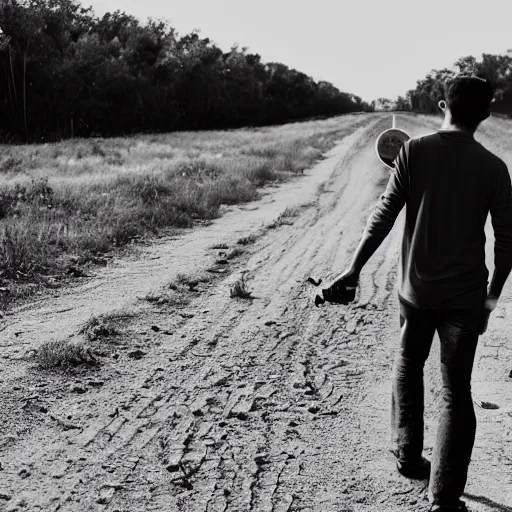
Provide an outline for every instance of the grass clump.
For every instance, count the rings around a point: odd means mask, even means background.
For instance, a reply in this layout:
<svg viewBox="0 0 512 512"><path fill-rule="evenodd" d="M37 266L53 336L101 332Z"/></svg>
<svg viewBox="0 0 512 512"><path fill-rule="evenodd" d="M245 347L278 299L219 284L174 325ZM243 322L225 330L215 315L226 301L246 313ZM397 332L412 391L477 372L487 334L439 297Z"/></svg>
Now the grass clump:
<svg viewBox="0 0 512 512"><path fill-rule="evenodd" d="M80 329L79 333L85 336L90 341L94 341L115 336L121 334L121 324L125 322L126 320L135 316L133 313L123 312L115 312L109 314L91 317L89 321Z"/></svg>
<svg viewBox="0 0 512 512"><path fill-rule="evenodd" d="M230 294L231 298L236 298L249 299L253 297L247 286L247 283L244 275L242 275L232 286L230 290Z"/></svg>
<svg viewBox="0 0 512 512"><path fill-rule="evenodd" d="M237 244L245 246L245 245L249 245L255 243L258 237L255 235L251 235L244 237L240 238L237 242Z"/></svg>
<svg viewBox="0 0 512 512"><path fill-rule="evenodd" d="M35 354L34 359L40 368L47 370L59 368L64 369L81 365L93 365L97 362L90 349L82 344L74 343L64 340L58 341L50 341L43 344Z"/></svg>
<svg viewBox="0 0 512 512"><path fill-rule="evenodd" d="M297 217L300 213L300 209L297 207L287 207L272 224L268 225L269 229L275 229L281 226L286 225L293 225L293 221L290 219Z"/></svg>
<svg viewBox="0 0 512 512"><path fill-rule="evenodd" d="M234 248L226 254L226 259L228 260L232 260L244 254L244 250L240 248L236 247Z"/></svg>

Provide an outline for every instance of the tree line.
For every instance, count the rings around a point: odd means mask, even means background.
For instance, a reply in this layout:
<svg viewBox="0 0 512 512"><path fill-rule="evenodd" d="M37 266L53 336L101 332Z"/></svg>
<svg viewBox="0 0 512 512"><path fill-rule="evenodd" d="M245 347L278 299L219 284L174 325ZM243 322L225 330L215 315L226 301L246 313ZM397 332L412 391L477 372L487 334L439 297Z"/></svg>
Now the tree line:
<svg viewBox="0 0 512 512"><path fill-rule="evenodd" d="M166 22L153 20L143 23L131 15L118 11L97 17L92 9L83 7L76 0L0 0L0 136L27 141L53 140L73 136L111 136L142 132L164 132L177 130L219 129L272 124L318 116L328 116L371 109L359 96L340 91L329 82L316 82L310 77L281 63L262 63L260 56L236 45L225 53L212 41L196 32L181 35Z"/></svg>
<svg viewBox="0 0 512 512"><path fill-rule="evenodd" d="M512 50L505 55L483 54L479 60L473 56L468 56L461 58L454 64L453 69L432 70L424 79L417 81L416 87L397 99L394 106L395 110L409 110L427 113L434 113L438 112L437 102L445 97L446 84L458 74L474 75L488 80L495 89L495 100L491 107L493 112L503 114L508 116L512 115Z"/></svg>

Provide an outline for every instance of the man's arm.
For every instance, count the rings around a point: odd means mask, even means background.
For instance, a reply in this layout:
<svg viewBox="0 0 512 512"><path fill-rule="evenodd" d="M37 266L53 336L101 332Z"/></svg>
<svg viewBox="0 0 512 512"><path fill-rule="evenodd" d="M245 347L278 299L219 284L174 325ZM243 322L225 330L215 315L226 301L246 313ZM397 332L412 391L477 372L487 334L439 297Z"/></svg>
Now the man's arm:
<svg viewBox="0 0 512 512"><path fill-rule="evenodd" d="M488 298L497 301L502 293L503 288L512 268L512 188L510 176L505 165L497 181L495 190L493 195L490 209L495 239L495 268L488 293Z"/></svg>
<svg viewBox="0 0 512 512"><path fill-rule="evenodd" d="M380 198L369 219L362 237L349 268L333 281L330 287L335 291L336 286L341 287L347 286L352 287L357 285L360 273L363 267L378 248L391 230L399 214L406 202L409 191L408 166L408 151L403 146L395 162L395 168L392 172L385 191Z"/></svg>
<svg viewBox="0 0 512 512"><path fill-rule="evenodd" d="M402 148L395 162L395 168L392 172L385 191L381 196L368 221L361 240L353 258L350 269L355 273L359 274L364 266L381 244L391 230L399 214L406 202L408 194L408 173L406 152L405 148Z"/></svg>

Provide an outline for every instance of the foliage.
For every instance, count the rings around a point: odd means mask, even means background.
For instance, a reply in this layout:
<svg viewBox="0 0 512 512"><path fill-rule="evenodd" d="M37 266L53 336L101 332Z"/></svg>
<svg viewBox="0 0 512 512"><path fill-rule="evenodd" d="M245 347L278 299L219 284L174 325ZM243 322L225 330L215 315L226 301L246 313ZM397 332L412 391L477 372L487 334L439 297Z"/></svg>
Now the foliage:
<svg viewBox="0 0 512 512"><path fill-rule="evenodd" d="M53 144L4 147L0 160L0 288L10 291L0 293L0 309L5 310L18 297L35 293L38 286L54 286L76 274L77 265L106 261L102 255L162 231L169 234L177 229L205 223L222 214L222 205L242 203L254 200L259 196L259 188L269 182L283 182L311 165L338 140L356 127L367 122L364 117L354 116L350 118L303 122L271 127L224 131L176 133L111 139L107 142L97 139L77 139ZM182 303L179 294L173 294L168 303ZM190 285L199 279L195 277L183 283Z"/></svg>
<svg viewBox="0 0 512 512"><path fill-rule="evenodd" d="M452 69L433 70L423 79L418 81L415 89L408 91L406 97L399 97L395 105L395 110L410 110L428 113L438 113L438 101L444 98L447 82L458 74L476 75L489 81L495 89L495 99L491 111L512 116L512 50L505 55L483 54L480 59L470 56L460 58L454 65Z"/></svg>
<svg viewBox="0 0 512 512"><path fill-rule="evenodd" d="M230 298L236 298L249 299L253 298L252 295L247 286L247 282L243 274L230 288Z"/></svg>
<svg viewBox="0 0 512 512"><path fill-rule="evenodd" d="M84 8L75 0L0 0L0 98L0 135L27 141L49 141L72 136L112 136L132 133L240 127L282 123L289 120L318 116L330 116L370 108L359 97L341 92L328 82L315 82L308 76L279 63L262 64L260 56L234 46L226 54L209 39L194 32L181 36L164 21L150 21L144 24L126 13L118 11L97 18L91 8Z"/></svg>

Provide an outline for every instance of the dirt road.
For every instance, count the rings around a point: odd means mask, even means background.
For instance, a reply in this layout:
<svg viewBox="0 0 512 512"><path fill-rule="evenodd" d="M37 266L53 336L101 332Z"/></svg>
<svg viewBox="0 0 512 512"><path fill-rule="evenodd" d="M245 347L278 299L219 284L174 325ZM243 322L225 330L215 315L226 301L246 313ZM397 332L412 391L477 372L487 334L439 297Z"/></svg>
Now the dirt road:
<svg viewBox="0 0 512 512"><path fill-rule="evenodd" d="M324 161L297 181L269 191L262 200L242 208L234 208L210 227L198 229L175 240L162 240L143 252L139 260L123 261L84 284L16 312L0 325L0 398L2 406L0 441L0 511L134 511L263 512L312 511L317 512L426 511L425 483L413 483L396 475L388 443L390 369L399 334L395 277L402 218L365 269L357 302L349 307L312 307L315 290L305 280L310 276L326 278L344 267L356 246L367 217L388 176L375 157L373 147L377 134L390 125L390 116L345 117L346 135ZM468 502L477 512L512 511L512 411L511 346L512 288L509 282L486 335L481 339L474 381L475 395L497 408L478 410L479 428L468 488ZM38 370L28 356L46 340L79 335L80 326L91 316L129 307L137 313L118 337L100 343L102 365L65 374ZM162 294L179 273L197 277L213 267L212 279L192 286L183 305L139 300L149 293ZM477 138L499 153L512 169L512 124L492 119ZM435 349L425 374L428 394L427 454L432 446L439 384ZM433 131L437 121L422 117L398 116L398 126L415 136ZM244 272L254 299L230 299L230 287ZM255 234L255 244L243 246L246 251L226 261L223 252L237 247L238 238ZM297 214L269 228L286 208L301 206ZM229 249L211 249L223 242Z"/></svg>

